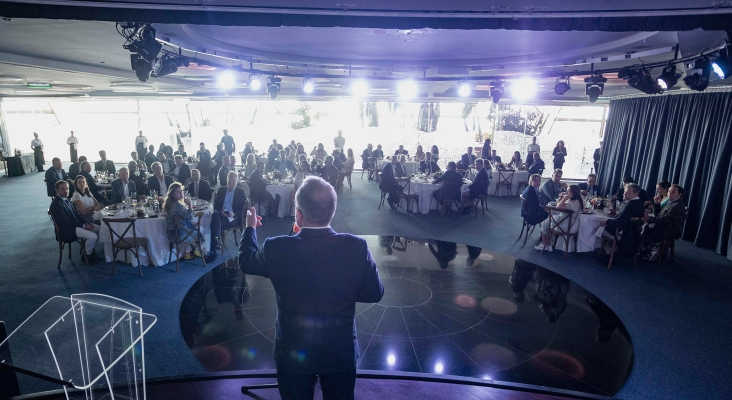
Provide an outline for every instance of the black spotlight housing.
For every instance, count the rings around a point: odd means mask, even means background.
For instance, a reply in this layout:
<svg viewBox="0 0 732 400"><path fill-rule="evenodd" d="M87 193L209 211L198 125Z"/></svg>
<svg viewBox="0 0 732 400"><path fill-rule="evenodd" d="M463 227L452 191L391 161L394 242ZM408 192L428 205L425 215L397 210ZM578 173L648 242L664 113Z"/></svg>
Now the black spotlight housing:
<svg viewBox="0 0 732 400"><path fill-rule="evenodd" d="M142 82L146 82L150 78L153 71L152 64L146 60L140 55L135 53L130 55L131 61L131 66L139 80Z"/></svg>
<svg viewBox="0 0 732 400"><path fill-rule="evenodd" d="M664 89L658 84L658 82L651 77L649 72L646 68L636 69L629 67L623 67L618 73L618 78L625 79L628 81L628 85L646 94L657 94L662 93Z"/></svg>
<svg viewBox="0 0 732 400"><path fill-rule="evenodd" d="M716 59L712 63L712 69L715 73L720 79L726 79L732 76L732 58L730 58L730 45L721 50L719 54Z"/></svg>
<svg viewBox="0 0 732 400"><path fill-rule="evenodd" d="M566 78L557 78L554 89L556 94L559 95L564 95L567 91L571 90L571 87L569 81L569 77L564 77Z"/></svg>
<svg viewBox="0 0 732 400"><path fill-rule="evenodd" d="M155 40L156 32L152 26L148 25L144 25L134 37L127 39L130 41L123 47L132 52L138 54L149 63L153 63L163 45Z"/></svg>
<svg viewBox="0 0 732 400"><path fill-rule="evenodd" d="M657 83L664 91L668 90L677 84L678 79L681 75L676 72L675 66L671 65L667 65L663 70L661 74L657 77Z"/></svg>
<svg viewBox="0 0 732 400"><path fill-rule="evenodd" d="M604 92L604 85L608 80L600 74L597 74L590 77L585 78L584 80L586 84L586 94L589 98L590 102L594 103Z"/></svg>
<svg viewBox="0 0 732 400"><path fill-rule="evenodd" d="M272 99L275 99L279 93L281 88L281 79L273 76L268 77L267 86L267 91Z"/></svg>
<svg viewBox="0 0 732 400"><path fill-rule="evenodd" d="M695 60L693 68L687 70L687 75L683 81L691 90L702 91L706 89L709 83L710 74L712 70L712 66L708 58L701 58L696 60Z"/></svg>
<svg viewBox="0 0 732 400"><path fill-rule="evenodd" d="M490 83L490 95L494 103L498 103L501 97L503 96L504 92L504 86L502 81L494 81Z"/></svg>
<svg viewBox="0 0 732 400"><path fill-rule="evenodd" d="M160 77L171 74L177 72L179 64L183 67L183 63L177 59L167 56L163 56L155 61L152 76L155 77Z"/></svg>

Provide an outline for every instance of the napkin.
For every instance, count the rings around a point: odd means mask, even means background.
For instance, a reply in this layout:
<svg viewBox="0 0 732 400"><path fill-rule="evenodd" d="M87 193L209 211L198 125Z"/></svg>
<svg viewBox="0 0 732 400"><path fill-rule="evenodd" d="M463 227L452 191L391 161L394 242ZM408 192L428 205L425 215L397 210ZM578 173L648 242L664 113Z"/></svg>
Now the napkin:
<svg viewBox="0 0 732 400"><path fill-rule="evenodd" d="M594 234L595 234L595 236L599 238L602 237L603 232L604 228L605 227L600 226L596 231Z"/></svg>

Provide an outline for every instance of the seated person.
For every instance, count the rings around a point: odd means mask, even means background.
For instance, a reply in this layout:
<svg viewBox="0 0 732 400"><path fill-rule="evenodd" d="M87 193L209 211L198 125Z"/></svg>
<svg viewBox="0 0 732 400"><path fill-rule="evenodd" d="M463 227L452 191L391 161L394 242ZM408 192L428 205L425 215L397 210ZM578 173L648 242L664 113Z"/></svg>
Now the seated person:
<svg viewBox="0 0 732 400"><path fill-rule="evenodd" d="M92 195L101 204L105 204L106 199L104 194L105 192L101 186L97 185L95 179L90 175L91 170L91 166L88 161L84 161L81 165L81 170L79 174L85 178L90 191Z"/></svg>
<svg viewBox="0 0 732 400"><path fill-rule="evenodd" d="M396 164L394 173L396 178L400 178L408 176L407 175L405 165L406 160L406 156L402 154L402 155L399 156L398 163Z"/></svg>
<svg viewBox="0 0 732 400"><path fill-rule="evenodd" d="M306 177L313 175L309 164L305 162L300 164L299 170L295 176L294 181L294 190L296 191L302 183Z"/></svg>
<svg viewBox="0 0 732 400"><path fill-rule="evenodd" d="M464 170L465 170L469 169L470 165L474 164L476 158L474 154L473 153L473 149L472 147L468 147L466 153L462 155L460 162L458 164L459 169Z"/></svg>
<svg viewBox="0 0 732 400"><path fill-rule="evenodd" d="M512 169L517 169L515 170L521 169L522 165L523 167L523 162L520 153L521 152L515 151L511 159L511 160L507 166L507 168Z"/></svg>
<svg viewBox="0 0 732 400"><path fill-rule="evenodd" d="M146 186L146 181L144 172L139 171L138 167L142 162L129 161L127 168L129 172L129 180L135 183L136 191L139 195L147 195L148 193Z"/></svg>
<svg viewBox="0 0 732 400"><path fill-rule="evenodd" d="M223 143L217 144L217 149L212 159L213 163L210 171L213 182L212 180L211 184L216 185L217 181L218 173L219 170L223 164L223 159L228 157L228 154L225 152ZM224 181L221 185L223 186Z"/></svg>
<svg viewBox="0 0 732 400"><path fill-rule="evenodd" d="M143 161L138 158L138 154L136 151L132 151L131 154L132 161L135 161L136 165L136 169L140 171L141 172L147 172L147 166ZM129 163L128 166L129 168Z"/></svg>
<svg viewBox="0 0 732 400"><path fill-rule="evenodd" d="M569 220L564 220L560 228L564 231L577 232L579 228L579 220L583 204L580 190L578 185L570 185L567 192L560 194L556 208L571 211L573 214L571 218L572 226L568 227ZM540 250L553 251L551 231L554 227L550 227L550 219L547 219L542 225L541 243L534 248ZM563 219L564 215L553 217L558 221Z"/></svg>
<svg viewBox="0 0 732 400"><path fill-rule="evenodd" d="M190 167L184 163L183 157L180 155L174 155L175 164L174 168L170 171L169 175L173 177L175 181L177 181L183 184L187 184L191 177Z"/></svg>
<svg viewBox="0 0 732 400"><path fill-rule="evenodd" d="M443 182L443 186L433 192L433 196L439 203L447 199L451 199L457 201L461 200L461 189L464 176L456 171L457 166L455 162L449 162L447 165L447 171L431 183L436 184Z"/></svg>
<svg viewBox="0 0 732 400"><path fill-rule="evenodd" d="M158 155L158 161L163 169L163 174L168 175L175 167L174 163L173 161L168 159L166 154L163 152L159 152Z"/></svg>
<svg viewBox="0 0 732 400"><path fill-rule="evenodd" d="M245 180L251 179L250 178L252 174L257 168L257 164L256 159L254 154L251 153L247 155L247 156L243 171L244 177Z"/></svg>
<svg viewBox="0 0 732 400"><path fill-rule="evenodd" d="M178 150L174 153L174 157L175 155L179 155L184 159L188 158L187 157L187 153L185 151L184 145L182 144L181 143L178 147Z"/></svg>
<svg viewBox="0 0 732 400"><path fill-rule="evenodd" d="M544 182L539 191L539 198L541 206L546 206L550 202L557 200L562 189L566 189L567 185L561 182L561 178L564 172L560 169L557 169L553 172L552 179Z"/></svg>
<svg viewBox="0 0 732 400"><path fill-rule="evenodd" d="M94 212L101 209L101 205L93 196L90 191L85 178L80 174L74 181L75 190L71 200L79 214L81 215L85 223L94 223Z"/></svg>
<svg viewBox="0 0 732 400"><path fill-rule="evenodd" d="M546 220L548 214L543 206L539 203L539 188L541 184L541 176L537 174L532 174L529 179L529 186L526 187L521 196L522 202L523 201L521 215L530 225L534 225Z"/></svg>
<svg viewBox="0 0 732 400"><path fill-rule="evenodd" d="M337 185L339 173L338 169L333 165L333 160L334 160L332 156L327 156L324 161L324 165L319 172L320 173L320 177L333 186L334 189L337 188Z"/></svg>
<svg viewBox="0 0 732 400"><path fill-rule="evenodd" d="M209 150L205 148L205 144L204 142L200 142L199 147L199 149L196 154L196 158L198 159L199 163L201 162L205 162L210 163L212 159L211 154Z"/></svg>
<svg viewBox="0 0 732 400"><path fill-rule="evenodd" d="M174 182L169 188L163 207L165 213L166 223L166 232L169 243L191 243L198 239L198 232L193 230L193 218L194 214L190 197L183 199L183 186L178 182ZM196 255L192 250L190 244L181 249L186 260L194 259ZM184 228L190 232L178 228L179 223Z"/></svg>
<svg viewBox="0 0 732 400"><path fill-rule="evenodd" d="M633 184L635 183L633 178L629 176L625 176L623 179L622 186L615 195L613 195L612 199L617 200L622 200L624 197L625 187L629 184ZM646 192L644 189L640 189L639 197L644 204L649 200Z"/></svg>
<svg viewBox="0 0 732 400"><path fill-rule="evenodd" d="M497 156L496 154L496 150L492 150L491 152L491 156L487 159L492 163L500 163L502 162L501 157Z"/></svg>
<svg viewBox="0 0 732 400"><path fill-rule="evenodd" d="M423 151L423 147L420 145L418 145L414 157L414 161L420 162L420 163L424 161L426 157L426 153Z"/></svg>
<svg viewBox="0 0 732 400"><path fill-rule="evenodd" d="M266 171L270 171L274 168L274 164L277 159L279 156L279 151L278 146L274 144L269 147L267 158L268 158L266 165Z"/></svg>
<svg viewBox="0 0 732 400"><path fill-rule="evenodd" d="M46 169L44 180L46 184L47 188L47 194L50 198L56 196L55 183L60 180L68 180L69 178L66 173L62 168L61 159L55 156L52 161L52 168Z"/></svg>
<svg viewBox="0 0 732 400"><path fill-rule="evenodd" d="M68 243L81 239L85 239L85 251L87 255L87 262L94 263L101 259L94 252L94 246L98 239L99 227L101 226L89 223L85 223L83 218L78 212L68 199L69 189L69 182L62 180L55 182L56 195L52 201L49 210L59 229L59 240Z"/></svg>
<svg viewBox="0 0 732 400"><path fill-rule="evenodd" d="M398 193L400 187L396 180L395 172L398 162L396 156L392 156L390 162L383 167L381 182L379 186L380 190L388 194L387 201L389 205L392 209L396 208L398 204Z"/></svg>
<svg viewBox="0 0 732 400"><path fill-rule="evenodd" d="M95 163L95 171L102 172L107 172L111 176L115 175L116 171L113 161L107 159L106 155L106 151L102 150L98 152L101 158L101 159Z"/></svg>
<svg viewBox="0 0 732 400"><path fill-rule="evenodd" d="M296 169L293 162L287 158L287 154L285 150L279 150L279 156L277 160L275 160L273 170L275 171L279 171L281 176L286 176L288 171L292 174L296 174Z"/></svg>
<svg viewBox="0 0 732 400"><path fill-rule="evenodd" d="M249 154L254 154L255 152L252 142L247 142L244 149L242 153L242 164L245 164L246 159L247 159Z"/></svg>
<svg viewBox="0 0 732 400"><path fill-rule="evenodd" d="M325 157L328 157L327 152L326 152L322 143L317 143L319 144L315 147L314 147L310 154L314 159L320 161L320 162L324 162Z"/></svg>
<svg viewBox="0 0 732 400"><path fill-rule="evenodd" d="M653 200L647 200L645 203L646 206L652 206L655 214L658 215L664 207L668 204L669 200L669 196L668 192L671 186L670 182L664 180L657 183L656 188L656 195Z"/></svg>
<svg viewBox="0 0 732 400"><path fill-rule="evenodd" d="M215 250L220 247L220 235L222 230L234 227L241 226L243 218L247 217L243 213L248 204L245 191L238 186L238 178L236 172L230 171L226 178L226 185L219 188L216 194L214 204L214 212L211 217L210 229L211 231L211 252L214 254L209 256L213 259L216 257ZM254 191L250 181L250 188Z"/></svg>
<svg viewBox="0 0 732 400"><path fill-rule="evenodd" d="M587 177L587 181L579 184L579 186L582 195L590 196L591 197L602 196L600 187L596 184L597 178L596 174L589 174Z"/></svg>
<svg viewBox="0 0 732 400"><path fill-rule="evenodd" d="M230 167L232 171L235 171L236 163L236 156L232 154L232 155L229 156L230 160Z"/></svg>
<svg viewBox="0 0 732 400"><path fill-rule="evenodd" d="M362 169L365 170L372 168L373 146L370 142L362 153L361 157L362 161ZM371 174L369 174L369 180L373 179L372 178Z"/></svg>
<svg viewBox="0 0 732 400"><path fill-rule="evenodd" d="M266 190L266 187L268 182L264 175L265 164L262 162L257 162L255 171L250 176L248 184L250 188L250 197L253 203L265 203L265 214L268 214L270 208L274 200L272 194Z"/></svg>
<svg viewBox="0 0 732 400"><path fill-rule="evenodd" d="M376 150L375 149L372 153L372 157L375 159L382 159L384 158L384 154L382 148L383 147L379 144L378 143Z"/></svg>
<svg viewBox="0 0 732 400"><path fill-rule="evenodd" d="M158 161L157 157L154 151L154 145L149 145L148 147L148 151L143 160L146 165L148 169L147 173L148 172L150 172L152 164Z"/></svg>
<svg viewBox="0 0 732 400"><path fill-rule="evenodd" d="M68 175L68 177L72 180L76 178L76 177L79 173L81 169L80 167L83 162L88 160L85 156L80 156L78 159L77 163L72 163L69 168Z"/></svg>
<svg viewBox="0 0 732 400"><path fill-rule="evenodd" d="M227 182L227 177L229 172L233 171L233 169L230 163L230 158L227 156L222 158L222 164L218 172L218 180L221 185L224 186L224 183Z"/></svg>
<svg viewBox="0 0 732 400"><path fill-rule="evenodd" d="M472 183L469 187L468 191L462 193L462 206L467 208L463 211L467 212L470 211L470 207L469 207L471 200L477 198L482 195L486 195L487 193L490 177L488 171L483 165L491 165L488 163L484 163L483 159L475 159L475 166L478 171L474 178Z"/></svg>
<svg viewBox="0 0 732 400"><path fill-rule="evenodd" d="M127 167L122 167L119 171L119 175L118 179L114 180L111 185L111 202L114 204L120 203L127 197L137 197L136 184L129 179L129 172Z"/></svg>
<svg viewBox="0 0 732 400"><path fill-rule="evenodd" d="M147 179L147 190L151 192L152 191L156 191L159 197L165 198L167 195L167 190L170 185L174 182L173 178L170 176L163 175L162 166L159 162L154 162L151 167L153 175Z"/></svg>
<svg viewBox="0 0 732 400"><path fill-rule="evenodd" d="M399 155L404 155L408 158L409 154L407 150L405 150L403 145L399 145L398 151L397 149L394 154L394 155L401 156Z"/></svg>
<svg viewBox="0 0 732 400"><path fill-rule="evenodd" d="M681 220L685 219L686 215L686 208L682 200L683 188L675 184L670 186L668 193L668 202L664 208L654 217L646 217L642 220L654 225L653 227L647 226L644 231L644 236L651 238L652 243L656 244L664 240L675 240L681 237L683 224L677 224L672 232L668 232L668 236L664 238L664 234L669 224L677 218Z"/></svg>
<svg viewBox="0 0 732 400"><path fill-rule="evenodd" d="M420 164L420 172L430 175L435 172L441 171L439 167L434 159L434 158L430 152L425 152L425 161Z"/></svg>
<svg viewBox="0 0 732 400"><path fill-rule="evenodd" d="M201 175L199 169L192 169L191 172L191 182L188 186L188 192L189 196L200 199L205 200L210 202L212 197L213 192L211 187L209 183L205 180L201 179Z"/></svg>
<svg viewBox="0 0 732 400"><path fill-rule="evenodd" d="M625 186L623 199L628 202L616 218L612 219L602 220L600 225L606 227L603 231L603 235L608 238L612 238L615 234L616 229L620 229L617 240L621 242L619 248L620 254L632 256L638 249L639 232L637 228L637 222L631 221L631 217L640 219L644 218L644 206L639 197L641 190L639 186L634 183L630 183ZM608 254L611 254L611 249L606 242L606 248L602 249Z"/></svg>
<svg viewBox="0 0 732 400"><path fill-rule="evenodd" d="M529 167L528 168L529 173L533 175L533 174L537 174L541 175L541 174L545 168L545 164L543 160L540 159L540 155L539 152L534 152L532 158L533 156L533 161Z"/></svg>

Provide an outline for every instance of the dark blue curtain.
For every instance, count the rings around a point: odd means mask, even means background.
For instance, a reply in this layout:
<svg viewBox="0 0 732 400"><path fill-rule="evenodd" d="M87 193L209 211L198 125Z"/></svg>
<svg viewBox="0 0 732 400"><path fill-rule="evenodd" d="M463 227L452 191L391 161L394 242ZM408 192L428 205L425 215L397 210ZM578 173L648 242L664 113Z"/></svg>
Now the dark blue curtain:
<svg viewBox="0 0 732 400"><path fill-rule="evenodd" d="M732 219L732 91L651 96L614 100L610 102L610 113L603 141L603 151L599 169L599 179L602 187L614 191L620 188L623 176L632 176L652 197L657 182L664 179L684 187L683 198L688 207L688 215L682 238L694 242L697 246L714 250L720 254L726 254Z"/></svg>

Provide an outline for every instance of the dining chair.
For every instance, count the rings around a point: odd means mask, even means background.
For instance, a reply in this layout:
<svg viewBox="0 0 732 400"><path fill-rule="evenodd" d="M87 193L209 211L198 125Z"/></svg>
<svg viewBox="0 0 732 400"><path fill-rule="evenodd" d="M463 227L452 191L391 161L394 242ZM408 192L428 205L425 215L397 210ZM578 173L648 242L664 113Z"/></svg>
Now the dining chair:
<svg viewBox="0 0 732 400"><path fill-rule="evenodd" d="M528 187L529 185L529 184L528 180L524 181L521 181L517 182L517 187L516 196L518 196L521 191L522 187Z"/></svg>
<svg viewBox="0 0 732 400"><path fill-rule="evenodd" d="M399 183L400 187L398 194L398 199L405 199L406 203L406 210L408 216L411 210L410 205L412 201L418 201L419 196L411 192L411 180L408 178L404 178L396 180ZM396 213L399 207L395 207L394 212Z"/></svg>
<svg viewBox="0 0 732 400"><path fill-rule="evenodd" d="M527 219L529 212L528 204L526 200L523 196L520 196L521 200L522 216L523 214L522 228L521 232L517 241L521 239L524 234L524 229L526 233L523 245L525 245L529 236L532 234L535 228L538 223L533 224L529 223Z"/></svg>
<svg viewBox="0 0 732 400"><path fill-rule="evenodd" d="M573 211L566 209L560 209L556 207L547 206L545 209L549 215L548 219L550 240L552 240L552 246L555 247L559 237L563 237L565 244L565 259L568 259L568 251L571 238L574 238L575 244L575 251L577 251L578 239L578 231L579 225L575 230L572 222L574 215ZM543 253L544 249L543 247L541 253Z"/></svg>
<svg viewBox="0 0 732 400"><path fill-rule="evenodd" d="M117 219L111 218L103 218L102 220L109 229L113 255L112 262L112 274L113 276L116 268L116 261L117 255L120 251L124 251L125 257L125 263L127 263L127 252L129 251L133 253L137 259L139 275L142 276L141 262L140 261L139 247L143 247L149 258L150 256L148 244L148 239L143 237L137 237L135 223L136 225L136 218L121 218ZM122 226L121 234L112 227L118 224ZM125 237L131 231L132 237Z"/></svg>
<svg viewBox="0 0 732 400"><path fill-rule="evenodd" d="M174 222L175 220L176 229L184 233L184 237L180 239L179 235L176 235L176 242L169 242L169 259L168 263L172 262L173 248L176 248L176 273L178 273L180 260L181 250L187 245L193 245L197 247L202 256L201 257L204 267L207 267L203 247L205 239L201 231L200 226L204 213L203 211L199 211L194 214L198 219L191 230L187 229L182 223L182 217L175 217Z"/></svg>
<svg viewBox="0 0 732 400"><path fill-rule="evenodd" d="M222 247L221 251L222 257L226 249L226 236L227 232L233 232L235 243L238 246L237 234L238 232L240 239L246 227L246 217L249 207L246 203L243 207L241 220L239 225L227 228L221 230L221 243Z"/></svg>
<svg viewBox="0 0 732 400"><path fill-rule="evenodd" d="M80 244L80 254L82 255L82 259L88 266L89 264L87 258L86 252L84 251L85 247L86 240L82 238L77 238L76 240L68 242L61 241L60 231L59 226L48 209L48 214L54 226L55 234L59 247L59 259L57 269L60 269L61 263L63 256L64 249L66 244L68 244L69 256L70 260L72 256L72 251L71 247L72 243L76 242Z"/></svg>
<svg viewBox="0 0 732 400"><path fill-rule="evenodd" d="M462 187L462 182L445 182L441 191L441 198L438 202L437 210L439 211L440 206L442 206L442 218L452 208L453 204L460 205L460 198L457 199L450 195L455 190L456 186L458 189Z"/></svg>
<svg viewBox="0 0 732 400"><path fill-rule="evenodd" d="M378 208L379 209L382 207L385 202L388 193L382 189L379 190L381 190L380 201Z"/></svg>
<svg viewBox="0 0 732 400"><path fill-rule="evenodd" d="M482 213L484 216L487 209L487 198L489 185L492 177L485 183L485 188L481 188L481 192L477 197L471 198L471 204L473 208L475 213L476 219L478 215L478 207L482 208Z"/></svg>
<svg viewBox="0 0 732 400"><path fill-rule="evenodd" d="M509 196L512 188L512 181L515 170L498 170L498 176L499 180L498 181L494 192L494 196L497 196L500 191L501 187L506 187L509 194Z"/></svg>

